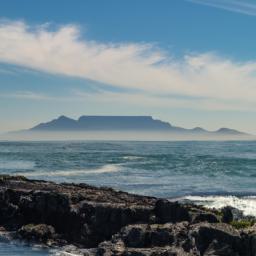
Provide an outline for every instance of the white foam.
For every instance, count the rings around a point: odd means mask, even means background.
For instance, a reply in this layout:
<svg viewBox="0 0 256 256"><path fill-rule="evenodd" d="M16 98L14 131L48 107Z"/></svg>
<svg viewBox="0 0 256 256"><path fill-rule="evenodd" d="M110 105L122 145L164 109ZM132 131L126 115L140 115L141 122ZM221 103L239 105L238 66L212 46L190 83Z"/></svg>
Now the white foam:
<svg viewBox="0 0 256 256"><path fill-rule="evenodd" d="M114 164L108 164L96 169L82 169L78 170L74 169L73 170L69 170L63 171L65 170L49 171L38 171L28 172L16 173L16 175L21 175L29 177L46 176L50 176L54 177L59 176L73 176L87 174L94 174L111 173L120 171L121 169L120 165Z"/></svg>
<svg viewBox="0 0 256 256"><path fill-rule="evenodd" d="M242 211L244 215L248 216L252 216L256 217L256 197L254 196L243 197L229 196L188 196L183 198L198 204L204 205L205 207L212 208L220 209L226 206L230 206Z"/></svg>
<svg viewBox="0 0 256 256"><path fill-rule="evenodd" d="M54 255L59 256L82 256L85 254L79 254L73 253L62 251L60 252L58 252Z"/></svg>
<svg viewBox="0 0 256 256"><path fill-rule="evenodd" d="M82 251L77 250L77 248L76 247L72 245L67 245L69 246L65 246L58 251L53 255L58 256L81 256L86 254L82 253Z"/></svg>
<svg viewBox="0 0 256 256"><path fill-rule="evenodd" d="M123 159L128 160L134 160L143 159L143 157L139 156L124 156Z"/></svg>

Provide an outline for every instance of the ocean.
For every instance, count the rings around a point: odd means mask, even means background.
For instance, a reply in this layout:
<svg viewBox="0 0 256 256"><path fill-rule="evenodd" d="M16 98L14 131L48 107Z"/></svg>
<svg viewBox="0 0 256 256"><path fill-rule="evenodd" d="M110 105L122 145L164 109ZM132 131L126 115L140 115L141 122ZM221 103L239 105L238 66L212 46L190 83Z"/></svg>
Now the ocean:
<svg viewBox="0 0 256 256"><path fill-rule="evenodd" d="M57 182L65 182L86 183L98 186L108 186L133 193L172 199L187 200L210 207L220 208L226 205L231 205L241 210L247 215L256 215L256 191L255 187L256 177L256 141L216 141L136 142L114 141L52 142L0 142L0 174L23 175L32 179L44 179ZM42 249L0 241L0 255L31 255L35 256L56 255L56 252L52 252Z"/></svg>

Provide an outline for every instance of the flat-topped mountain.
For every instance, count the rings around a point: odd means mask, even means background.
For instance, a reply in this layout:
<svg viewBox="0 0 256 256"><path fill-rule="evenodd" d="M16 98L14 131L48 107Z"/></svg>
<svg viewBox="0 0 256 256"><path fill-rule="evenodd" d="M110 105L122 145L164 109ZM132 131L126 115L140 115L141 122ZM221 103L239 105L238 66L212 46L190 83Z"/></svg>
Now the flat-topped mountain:
<svg viewBox="0 0 256 256"><path fill-rule="evenodd" d="M82 116L77 120L72 119L65 116L60 116L60 117L51 121L46 123L42 123L36 126L31 129L33 131L71 131L69 130L76 131L81 131L110 130L169 130L172 128L169 123L154 119L150 116Z"/></svg>
<svg viewBox="0 0 256 256"><path fill-rule="evenodd" d="M208 131L200 127L196 127L192 129L187 129L171 125L170 123L155 119L150 116L82 116L77 120L64 116L60 116L60 117L51 121L45 123L41 123L30 129L29 131L38 132L67 131L80 131L78 132L87 131L152 131L171 132L180 134L201 135L227 135L238 136L249 135L247 134L233 129L225 128L221 128L216 131Z"/></svg>

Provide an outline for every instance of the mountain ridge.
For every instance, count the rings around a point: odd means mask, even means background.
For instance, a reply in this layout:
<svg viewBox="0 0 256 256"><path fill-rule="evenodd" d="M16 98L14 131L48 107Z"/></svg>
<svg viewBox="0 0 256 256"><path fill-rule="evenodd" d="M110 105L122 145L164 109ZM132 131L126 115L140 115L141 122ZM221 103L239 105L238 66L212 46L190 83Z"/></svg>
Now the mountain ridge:
<svg viewBox="0 0 256 256"><path fill-rule="evenodd" d="M57 131L117 131L115 130L122 131L161 131L181 133L200 134L207 135L205 134L224 135L251 135L234 129L223 127L215 131L209 131L201 127L197 127L190 129L174 126L168 122L163 121L158 119L155 119L151 116L115 116L93 115L82 115L76 120L63 115L62 115L57 118L47 122L41 123L27 130L28 131L38 132Z"/></svg>

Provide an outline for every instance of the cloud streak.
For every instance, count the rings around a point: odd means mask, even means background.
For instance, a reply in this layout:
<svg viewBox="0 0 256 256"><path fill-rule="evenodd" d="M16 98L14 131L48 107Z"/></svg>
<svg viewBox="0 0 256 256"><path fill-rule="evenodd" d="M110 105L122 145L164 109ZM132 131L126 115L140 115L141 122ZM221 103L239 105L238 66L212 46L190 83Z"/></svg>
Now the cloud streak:
<svg viewBox="0 0 256 256"><path fill-rule="evenodd" d="M255 111L255 102L239 102L231 100L228 101L215 99L203 98L196 99L192 98L161 97L154 95L145 94L141 93L123 93L117 92L101 91L97 93L85 92L77 91L71 96L73 100L78 100L90 103L106 104L107 105L111 104L116 105L130 105L139 107L143 104L144 107L158 109L167 109L171 108L188 109L202 110L213 111L219 111L223 110L228 111Z"/></svg>
<svg viewBox="0 0 256 256"><path fill-rule="evenodd" d="M39 100L49 100L56 99L47 95L42 94L33 92L31 91L16 91L18 92L5 93L1 93L0 98L7 98L11 99L32 100L38 101Z"/></svg>
<svg viewBox="0 0 256 256"><path fill-rule="evenodd" d="M205 5L217 8L223 9L228 11L235 12L243 14L252 16L256 16L256 4L248 1L228 0L187 0L187 1L198 4Z"/></svg>
<svg viewBox="0 0 256 256"><path fill-rule="evenodd" d="M237 109L244 105L255 106L256 90L256 61L238 63L211 53L188 55L179 60L173 58L167 53L151 44L125 43L121 44L103 43L81 38L79 27L72 25L63 26L56 30L52 30L45 25L32 27L23 22L4 22L0 23L0 62L18 65L39 71L89 79L116 87L134 91L140 96L139 101L142 95L161 104L161 102L175 102L169 95L179 95L183 97L189 97L195 101L199 98L209 102L213 102L212 108L224 106L233 108L235 103ZM17 94L16 98L27 98L41 100L48 99L43 95L35 95L25 92L25 94ZM103 95L110 98L110 94ZM212 104L207 104L210 108Z"/></svg>
<svg viewBox="0 0 256 256"><path fill-rule="evenodd" d="M78 90L72 90L68 96L54 96L50 94L41 93L30 91L19 91L0 94L0 98L5 99L11 99L41 102L48 102L50 101L67 103L80 102L85 102L90 105L114 106L121 105L128 107L131 105L138 108L142 105L147 108L162 109L174 108L185 109L205 110L210 111L219 111L223 110L228 111L254 111L256 105L252 102L243 103L243 102L220 100L205 98L200 98L178 97L172 96L166 97L139 92L134 93L130 92L117 92L102 90L95 92L82 91Z"/></svg>

